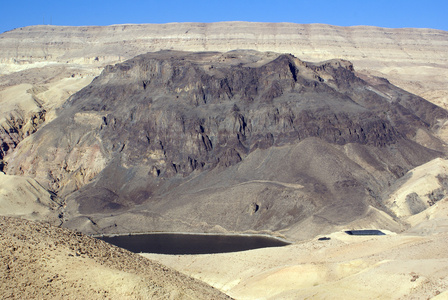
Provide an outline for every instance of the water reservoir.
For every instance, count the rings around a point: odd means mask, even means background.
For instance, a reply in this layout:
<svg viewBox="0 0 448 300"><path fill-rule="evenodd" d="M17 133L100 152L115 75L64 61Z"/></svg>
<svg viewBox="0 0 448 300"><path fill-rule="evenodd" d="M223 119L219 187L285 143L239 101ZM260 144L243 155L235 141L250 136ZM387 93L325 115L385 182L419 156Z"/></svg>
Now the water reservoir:
<svg viewBox="0 0 448 300"><path fill-rule="evenodd" d="M99 238L109 243L136 253L144 252L145 253L172 254L199 254L222 253L241 251L269 247L278 247L290 244L282 240L265 236L253 235L220 235L198 234L183 234L161 233L153 234L123 235L110 237L104 236Z"/></svg>

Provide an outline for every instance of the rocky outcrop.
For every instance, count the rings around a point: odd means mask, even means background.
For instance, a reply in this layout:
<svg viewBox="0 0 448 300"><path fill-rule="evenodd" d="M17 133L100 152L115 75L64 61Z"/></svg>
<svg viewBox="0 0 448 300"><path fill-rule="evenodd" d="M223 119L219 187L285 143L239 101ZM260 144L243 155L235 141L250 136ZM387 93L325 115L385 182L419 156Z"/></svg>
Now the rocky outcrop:
<svg viewBox="0 0 448 300"><path fill-rule="evenodd" d="M70 95L89 83L93 79L92 72L81 75L75 68L59 67L48 67L18 72L5 76L0 76L0 170L4 169L3 159L6 155L11 154L17 145L25 138L33 134L47 122L53 120L56 114L56 108L60 106Z"/></svg>
<svg viewBox="0 0 448 300"><path fill-rule="evenodd" d="M304 60L319 61L326 59L339 58L351 60L358 72L383 76L400 86L446 108L446 100L448 93L445 89L446 65L448 58L444 50L448 44L448 37L445 31L426 29L391 29L361 26L353 27L340 27L321 24L223 22L206 24L195 23L156 24L75 27L53 26L34 26L16 29L0 35L0 70L0 90L4 87L18 87L25 83L30 84L34 94L39 94L42 108L39 113L44 111L47 120L54 118L56 108L72 93L89 83L84 79L96 73L106 65L126 60L143 53L165 49L200 51L208 50L225 51L236 49L251 49L284 53L290 53ZM7 124L2 133L0 155L5 155L13 150L22 137L16 136L19 125L11 127ZM29 123L32 118L42 116L28 115L28 109L24 109L14 118L23 119L20 123ZM441 124L438 136L446 140L446 125ZM10 102L17 101L14 96L7 95L3 97ZM53 89L65 91L62 95L54 94ZM73 79L85 78L73 85ZM13 111L1 111L6 117ZM71 85L70 92L66 93L66 87ZM31 87L25 86L23 92L28 91ZM277 92L275 86L271 96ZM42 88L49 90L42 94ZM235 157L229 160L239 159Z"/></svg>
<svg viewBox="0 0 448 300"><path fill-rule="evenodd" d="M167 229L184 230L221 226L234 230L281 230L295 226L311 216L324 219L329 224L344 223L363 216L370 205L382 209L380 190L414 167L442 154L414 142L418 129L437 139L432 133L448 116L446 111L383 80L357 76L351 63L343 60L333 60L320 63L307 63L291 55L245 51L191 53L172 51L163 51L139 56L120 64L108 67L88 86L71 97L61 109L57 118L18 146L17 150L7 158L7 173L34 177L51 190L67 200L67 226L78 226L77 216L83 215L108 214L106 221L95 221L96 230L108 230L110 220L121 225L113 230ZM239 204L226 200L221 188L234 188ZM240 185L246 182L257 183L250 197ZM252 218L240 221L254 203L259 206ZM127 219L143 214L143 220L136 226ZM352 204L346 215L343 211L347 201ZM210 178L201 183L193 179L203 176ZM173 221L184 219L188 215L193 216L191 221ZM124 214L119 217L110 219L110 214ZM211 188L214 182L221 182L220 187ZM279 153L284 153L288 157L284 162ZM286 185L289 191L277 187Z"/></svg>
<svg viewBox="0 0 448 300"><path fill-rule="evenodd" d="M3 124L0 125L0 160L1 160L16 147L21 140L37 131L38 127L45 121L45 110L41 110L41 111L24 116L18 112L15 114L11 114L3 120Z"/></svg>

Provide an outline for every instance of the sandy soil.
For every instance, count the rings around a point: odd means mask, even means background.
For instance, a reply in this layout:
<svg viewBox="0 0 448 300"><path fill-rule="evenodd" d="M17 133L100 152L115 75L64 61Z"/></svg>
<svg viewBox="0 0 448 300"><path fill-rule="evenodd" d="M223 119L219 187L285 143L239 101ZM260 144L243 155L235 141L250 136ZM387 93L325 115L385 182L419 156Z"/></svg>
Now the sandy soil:
<svg viewBox="0 0 448 300"><path fill-rule="evenodd" d="M160 262L203 281L238 299L431 299L448 299L448 255L446 251L448 244L448 198L408 220L415 227L407 232L397 234L386 231L386 236L350 236L341 231L326 236L331 240L318 241L319 236L312 240L296 243L282 248L268 248L234 253L205 255L172 255L142 254L143 256Z"/></svg>
<svg viewBox="0 0 448 300"><path fill-rule="evenodd" d="M442 195L447 193L445 183L447 181L448 171L448 160L440 158L437 158L411 170L403 177L392 185L390 189L393 191L386 198L385 205L399 218L411 216L423 210L428 208L433 201L435 194L441 194ZM414 201L410 200L410 195L414 195Z"/></svg>
<svg viewBox="0 0 448 300"><path fill-rule="evenodd" d="M60 224L60 220L58 220L58 209L60 205L56 199L34 179L23 176L6 175L0 171L0 211L3 216L19 216L25 219L47 221L56 225Z"/></svg>
<svg viewBox="0 0 448 300"><path fill-rule="evenodd" d="M188 299L227 299L225 295L201 282L181 274L171 269L120 248L112 246L104 242L78 233L44 224L7 217L0 217L0 299L7 299Z"/></svg>

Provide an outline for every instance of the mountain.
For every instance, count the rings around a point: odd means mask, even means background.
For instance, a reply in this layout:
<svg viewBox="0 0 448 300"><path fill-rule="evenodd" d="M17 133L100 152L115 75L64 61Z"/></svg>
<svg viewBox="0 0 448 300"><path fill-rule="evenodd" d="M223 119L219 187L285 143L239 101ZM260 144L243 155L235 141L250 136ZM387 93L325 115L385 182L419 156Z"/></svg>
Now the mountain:
<svg viewBox="0 0 448 300"><path fill-rule="evenodd" d="M317 63L305 62L289 54L238 50L224 53L164 51L144 54L114 66L109 66L89 85L69 98L57 113L57 118L20 143L12 154L6 157L6 173L32 177L65 201L63 216L64 226L88 232L173 231L264 231L282 233L293 239L309 238L320 232L359 222L377 222L390 229L399 230L401 225L388 208L381 192L413 168L443 155L446 146L434 133L448 116L445 110L392 85L386 80L357 74L349 61L333 60ZM426 137L423 144L420 138L422 134Z"/></svg>
<svg viewBox="0 0 448 300"><path fill-rule="evenodd" d="M214 23L131 24L107 26L82 26L78 27L45 25L20 28L1 34L0 41L2 48L1 61L6 67L2 73L24 69L32 65L46 62L83 65L109 63L129 59L139 54L165 49L191 51L219 51L223 52L238 49L251 49L259 51L272 51L282 53L291 53L305 60L318 61L339 57L351 60L361 69L367 68L379 71L391 66L411 67L419 64L436 69L446 63L447 56L443 50L447 42L447 32L439 30L410 28L396 29L364 26L342 27L320 24L266 23L234 22Z"/></svg>
<svg viewBox="0 0 448 300"><path fill-rule="evenodd" d="M220 23L184 23L70 27L66 26L34 26L17 29L0 34L0 102L2 103L0 125L0 170L2 157L12 152L20 141L54 118L55 110L72 94L88 84L107 65L123 61L147 52L167 49L189 51L217 51L224 52L237 49L251 49L291 54L303 60L316 62L336 58L350 60L358 72L387 78L392 83L445 108L447 99L446 80L448 55L444 50L448 45L448 34L444 31L428 29L394 29L362 26L342 27L320 24L224 22ZM441 124L438 135L446 139L446 126Z"/></svg>
<svg viewBox="0 0 448 300"><path fill-rule="evenodd" d="M79 27L59 26L34 26L16 29L0 35L0 63L4 74L33 67L42 67L49 63L74 67L87 66L101 66L122 61L147 52L167 49L189 51L217 51L224 52L237 49L251 49L259 51L272 51L282 53L290 53L306 61L319 61L337 58L347 59L353 62L357 70L373 72L387 78L405 89L418 94L422 93L432 99L442 97L446 100L446 90L444 86L448 56L444 50L448 43L448 32L439 30L410 28L396 29L364 26L342 27L319 24L226 22L215 23L130 24L107 26L83 26Z"/></svg>

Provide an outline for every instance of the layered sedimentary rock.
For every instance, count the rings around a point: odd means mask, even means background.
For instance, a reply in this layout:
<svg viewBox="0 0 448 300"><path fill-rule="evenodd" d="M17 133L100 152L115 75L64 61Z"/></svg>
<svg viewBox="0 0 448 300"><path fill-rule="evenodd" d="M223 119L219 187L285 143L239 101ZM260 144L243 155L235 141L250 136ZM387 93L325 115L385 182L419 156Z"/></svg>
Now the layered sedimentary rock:
<svg viewBox="0 0 448 300"><path fill-rule="evenodd" d="M13 150L22 139L36 131L40 124L44 122L46 113L38 99L34 97L31 90L33 86L24 84L7 88L0 92L0 101L1 105L0 112L0 160L2 160L5 155ZM12 97L14 101L9 101Z"/></svg>
<svg viewBox="0 0 448 300"><path fill-rule="evenodd" d="M35 132L47 122L53 120L56 114L56 108L60 106L68 97L89 83L98 74L98 70L86 69L80 70L76 68L63 66L46 66L48 67L34 68L2 76L0 76L0 170L3 170L3 157L11 153L22 140Z"/></svg>
<svg viewBox="0 0 448 300"><path fill-rule="evenodd" d="M319 63L307 63L291 55L245 51L191 53L172 51L163 51L139 56L120 64L108 67L88 86L71 97L58 113L58 117L20 144L15 152L7 158L7 173L32 176L66 201L65 225L88 231L114 232L152 230L252 230L289 231L291 237L300 238L369 217L396 229L400 225L380 211L387 211L381 200L381 190L411 169L441 155L445 145L432 134L448 117L446 111L381 79L356 75L350 61L332 60ZM417 132L424 132L430 141L423 146ZM296 228L313 228L305 234L298 232Z"/></svg>
<svg viewBox="0 0 448 300"><path fill-rule="evenodd" d="M165 49L197 51L227 51L237 49L251 49L262 51L289 52L308 60L323 60L343 56L354 61L382 61L386 64L421 63L445 64L447 59L443 51L447 41L447 33L441 30L408 28L404 29L395 29L363 26L341 27L322 24L224 22L220 23L184 23L98 26L76 27L54 26L35 26L16 29L2 34L1 38L2 52L1 57L3 63L13 62L21 64L50 61L56 62L99 63L103 60L114 60L121 58L130 58L143 52Z"/></svg>
<svg viewBox="0 0 448 300"><path fill-rule="evenodd" d="M448 45L448 32L439 30L407 28L395 29L363 26L343 27L320 24L224 22L220 23L188 23L154 24L75 27L53 26L35 26L16 29L0 35L0 62L4 74L27 68L51 64L102 66L124 60L146 52L166 49L190 51L228 51L238 49L252 49L260 51L273 51L281 53L290 53L304 60L319 61L336 58L351 60L357 69L375 73L388 78L406 89L435 101L442 105L446 100L447 90L443 87L446 83L448 56L445 50Z"/></svg>

